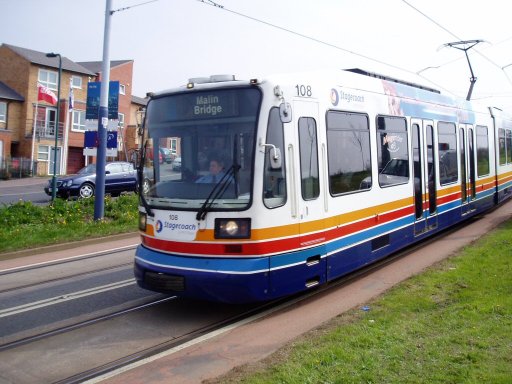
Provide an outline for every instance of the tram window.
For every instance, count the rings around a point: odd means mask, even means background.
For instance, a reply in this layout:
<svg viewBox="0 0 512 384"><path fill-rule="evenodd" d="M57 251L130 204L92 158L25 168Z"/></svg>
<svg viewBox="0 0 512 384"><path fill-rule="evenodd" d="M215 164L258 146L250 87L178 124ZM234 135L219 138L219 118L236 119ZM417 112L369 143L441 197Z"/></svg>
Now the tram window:
<svg viewBox="0 0 512 384"><path fill-rule="evenodd" d="M477 158L477 174L479 177L490 173L489 147L488 138L488 128L485 126L476 126L476 136Z"/></svg>
<svg viewBox="0 0 512 384"><path fill-rule="evenodd" d="M370 138L368 116L362 114L333 111L327 112L327 127L329 182L330 194L336 195L370 189L372 184Z"/></svg>
<svg viewBox="0 0 512 384"><path fill-rule="evenodd" d="M279 108L272 108L270 111L267 131L266 144L270 144L280 149L282 158L281 167L277 169L271 166L270 151L270 147L265 147L264 176L263 180L264 184L264 195L263 197L265 206L269 208L273 208L284 205L286 202L287 195L286 184L284 140L283 125L280 116Z"/></svg>
<svg viewBox="0 0 512 384"><path fill-rule="evenodd" d="M379 176L379 182L380 186L387 186L403 184L409 182L409 158L407 132L407 124L405 118L385 116L377 116L377 127L378 131L377 138L378 142L377 149Z"/></svg>
<svg viewBox="0 0 512 384"><path fill-rule="evenodd" d="M316 121L310 117L301 117L298 122L300 155L301 183L302 196L304 200L309 200L317 198L320 192L319 179L318 156L317 134Z"/></svg>
<svg viewBox="0 0 512 384"><path fill-rule="evenodd" d="M458 181L457 151L457 140L455 124L443 122L438 122L438 150L439 148L438 164L440 179L440 184L444 185Z"/></svg>
<svg viewBox="0 0 512 384"><path fill-rule="evenodd" d="M499 164L504 166L507 162L507 154L506 147L505 134L505 130L501 127L498 131L498 135L499 141L498 139L499 145Z"/></svg>
<svg viewBox="0 0 512 384"><path fill-rule="evenodd" d="M512 131L507 129L506 132L506 139L507 157L507 162L508 164L512 163Z"/></svg>

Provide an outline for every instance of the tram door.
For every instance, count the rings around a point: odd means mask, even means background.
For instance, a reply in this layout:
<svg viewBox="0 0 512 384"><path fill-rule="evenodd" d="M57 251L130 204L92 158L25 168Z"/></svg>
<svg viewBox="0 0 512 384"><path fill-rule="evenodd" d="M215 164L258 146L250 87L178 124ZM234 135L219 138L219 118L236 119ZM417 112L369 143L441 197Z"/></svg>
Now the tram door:
<svg viewBox="0 0 512 384"><path fill-rule="evenodd" d="M419 235L433 229L437 228L437 176L435 164L435 160L437 156L437 149L434 138L434 126L432 121L427 120L411 119L412 139L412 146L414 166L413 167L414 189L415 219L415 235Z"/></svg>
<svg viewBox="0 0 512 384"><path fill-rule="evenodd" d="M293 151L293 189L292 194L299 226L300 236L300 246L307 249L307 273L310 277L305 285L312 286L325 281L326 275L325 245L317 246L325 242L323 230L325 229L324 223L327 209L325 198L326 192L322 175L324 174L322 170L325 165L325 146L320 145L318 122L318 103L306 101L296 101L293 105L293 128L296 138L289 151ZM288 158L292 158L290 152Z"/></svg>
<svg viewBox="0 0 512 384"><path fill-rule="evenodd" d="M473 127L471 125L461 124L459 128L460 169L461 181L461 198L462 216L474 210L474 206L473 202L476 196L476 179L475 158L474 133Z"/></svg>

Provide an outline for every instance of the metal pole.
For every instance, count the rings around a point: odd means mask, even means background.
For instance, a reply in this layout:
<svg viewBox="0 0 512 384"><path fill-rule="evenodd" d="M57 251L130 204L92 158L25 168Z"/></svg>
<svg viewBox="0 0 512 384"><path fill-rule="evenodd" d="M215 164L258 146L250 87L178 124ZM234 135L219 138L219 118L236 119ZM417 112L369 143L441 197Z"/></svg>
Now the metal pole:
<svg viewBox="0 0 512 384"><path fill-rule="evenodd" d="M57 172L57 165L58 133L59 128L60 106L61 83L62 67L62 59L60 54L56 53L49 53L45 56L50 57L59 57L58 82L57 109L56 123L55 132L54 158L53 174L52 179L52 201L56 200L57 184L57 180L56 176Z"/></svg>
<svg viewBox="0 0 512 384"><path fill-rule="evenodd" d="M108 117L108 96L110 76L109 42L110 32L111 0L106 0L105 21L104 31L103 54L100 97L100 105L98 113L98 141L96 171L96 194L94 210L94 220L100 220L104 218L105 178L106 152Z"/></svg>

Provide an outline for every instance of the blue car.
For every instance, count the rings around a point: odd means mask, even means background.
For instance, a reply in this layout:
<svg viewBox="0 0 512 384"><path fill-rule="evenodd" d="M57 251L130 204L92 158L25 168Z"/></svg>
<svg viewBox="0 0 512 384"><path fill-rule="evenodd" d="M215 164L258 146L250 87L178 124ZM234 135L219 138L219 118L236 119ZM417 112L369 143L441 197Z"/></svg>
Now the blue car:
<svg viewBox="0 0 512 384"><path fill-rule="evenodd" d="M71 175L57 178L57 187L56 196L66 198L73 197L86 198L90 198L95 195L96 181L96 164L90 164L83 168L75 175ZM106 164L105 169L105 192L114 196L118 195L123 192L137 191L137 173L132 163L126 162L111 162ZM45 193L52 196L52 178L44 188Z"/></svg>

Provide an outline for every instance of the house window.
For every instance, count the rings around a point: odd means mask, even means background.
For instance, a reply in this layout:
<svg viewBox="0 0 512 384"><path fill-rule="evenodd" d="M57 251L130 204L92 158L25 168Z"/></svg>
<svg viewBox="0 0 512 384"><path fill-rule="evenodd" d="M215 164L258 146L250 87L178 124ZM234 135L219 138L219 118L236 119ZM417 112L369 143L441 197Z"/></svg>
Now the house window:
<svg viewBox="0 0 512 384"><path fill-rule="evenodd" d="M177 152L177 138L171 138L170 141L170 145L171 153L176 154Z"/></svg>
<svg viewBox="0 0 512 384"><path fill-rule="evenodd" d="M0 122L6 122L7 110L7 103L5 102L0 102Z"/></svg>
<svg viewBox="0 0 512 384"><path fill-rule="evenodd" d="M85 111L75 110L73 110L73 121L72 130L75 131L85 131Z"/></svg>
<svg viewBox="0 0 512 384"><path fill-rule="evenodd" d="M43 69L39 69L38 80L39 83L44 86L52 90L57 90L57 82L58 76L57 72Z"/></svg>
<svg viewBox="0 0 512 384"><path fill-rule="evenodd" d="M39 144L38 149L37 159L43 161L48 161L49 157L49 146L45 145L40 145Z"/></svg>
<svg viewBox="0 0 512 384"><path fill-rule="evenodd" d="M124 127L125 117L123 113L118 113L119 126L122 127Z"/></svg>
<svg viewBox="0 0 512 384"><path fill-rule="evenodd" d="M72 76L71 79L71 86L72 88L76 88L81 89L82 87L82 77L78 76Z"/></svg>
<svg viewBox="0 0 512 384"><path fill-rule="evenodd" d="M119 89L120 94L125 95L126 93L126 89L125 85L120 84Z"/></svg>

